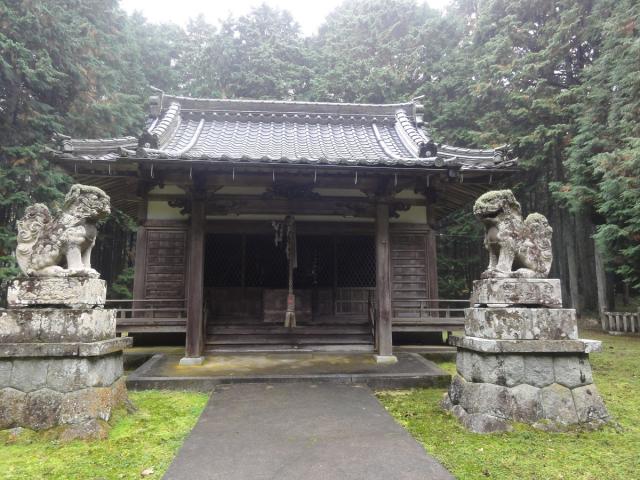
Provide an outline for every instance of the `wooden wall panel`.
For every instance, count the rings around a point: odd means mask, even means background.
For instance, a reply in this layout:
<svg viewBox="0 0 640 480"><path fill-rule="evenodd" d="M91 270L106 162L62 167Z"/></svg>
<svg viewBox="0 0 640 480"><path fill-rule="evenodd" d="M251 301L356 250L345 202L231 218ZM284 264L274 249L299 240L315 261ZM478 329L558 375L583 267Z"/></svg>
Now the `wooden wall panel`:
<svg viewBox="0 0 640 480"><path fill-rule="evenodd" d="M187 229L183 228L148 228L146 234L146 265L144 279L144 299L184 299L186 292L185 286L186 278Z"/></svg>
<svg viewBox="0 0 640 480"><path fill-rule="evenodd" d="M427 233L419 232L408 232L404 233L395 231L391 239L391 270L392 302L407 305L409 301L429 298L429 270L434 267L429 262L427 247Z"/></svg>

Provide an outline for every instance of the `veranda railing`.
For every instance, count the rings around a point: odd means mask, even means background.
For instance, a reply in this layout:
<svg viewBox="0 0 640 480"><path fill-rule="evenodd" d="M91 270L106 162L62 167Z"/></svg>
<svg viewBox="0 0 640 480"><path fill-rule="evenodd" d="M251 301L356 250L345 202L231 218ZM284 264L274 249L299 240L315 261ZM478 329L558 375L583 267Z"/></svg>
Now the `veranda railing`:
<svg viewBox="0 0 640 480"><path fill-rule="evenodd" d="M470 306L469 300L447 299L407 299L393 301L393 325L394 331L405 331L422 330L426 331L445 330L457 330L463 328L464 324L464 310Z"/></svg>
<svg viewBox="0 0 640 480"><path fill-rule="evenodd" d="M116 327L118 332L131 332L135 333L152 332L186 332L187 311L185 299L154 299L136 300L108 299L104 307L116 310Z"/></svg>

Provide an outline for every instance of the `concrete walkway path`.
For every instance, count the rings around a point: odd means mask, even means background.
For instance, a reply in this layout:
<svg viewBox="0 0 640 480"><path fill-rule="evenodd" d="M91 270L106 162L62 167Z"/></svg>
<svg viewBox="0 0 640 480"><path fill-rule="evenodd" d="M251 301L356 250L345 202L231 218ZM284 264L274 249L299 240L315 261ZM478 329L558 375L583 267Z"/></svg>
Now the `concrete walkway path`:
<svg viewBox="0 0 640 480"><path fill-rule="evenodd" d="M454 478L409 435L386 411L367 387L333 384L288 383L284 384L238 384L217 387L201 417L164 477L167 480L344 480L441 480Z"/></svg>

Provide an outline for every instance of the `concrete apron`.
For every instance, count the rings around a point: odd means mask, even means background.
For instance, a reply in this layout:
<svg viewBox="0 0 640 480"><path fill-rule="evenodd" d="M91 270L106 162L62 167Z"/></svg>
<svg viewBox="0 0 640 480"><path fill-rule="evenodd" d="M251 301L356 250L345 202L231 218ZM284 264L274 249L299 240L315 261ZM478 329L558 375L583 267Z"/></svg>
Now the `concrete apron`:
<svg viewBox="0 0 640 480"><path fill-rule="evenodd" d="M367 387L335 384L293 383L269 385L265 384L220 385L215 390L205 410L165 475L164 480L260 480L264 479L293 480L348 479L441 480L454 478L409 435L386 411Z"/></svg>
<svg viewBox="0 0 640 480"><path fill-rule="evenodd" d="M127 387L133 390L160 389L210 391L218 385L241 383L281 383L298 382L352 384L361 384L377 388L445 387L450 381L450 375L439 368L432 362L415 353L398 353L398 362L391 364L377 363L372 354L303 353L293 353L245 354L219 354L206 356L202 365L180 365L180 355L157 354L127 377Z"/></svg>

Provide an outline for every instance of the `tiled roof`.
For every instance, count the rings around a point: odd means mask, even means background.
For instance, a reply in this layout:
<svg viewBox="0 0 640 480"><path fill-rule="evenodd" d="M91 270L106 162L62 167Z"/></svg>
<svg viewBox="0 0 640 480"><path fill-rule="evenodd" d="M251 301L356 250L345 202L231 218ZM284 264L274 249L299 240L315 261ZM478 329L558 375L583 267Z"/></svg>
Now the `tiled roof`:
<svg viewBox="0 0 640 480"><path fill-rule="evenodd" d="M151 114L146 123L145 132L140 138L130 137L111 139L84 140L64 138L57 156L85 160L114 160L120 157L143 157L155 159L204 160L238 162L383 166L440 167L451 165L466 169L492 169L513 166L516 161L508 157L506 148L482 150L457 148L438 144L436 155L434 146L420 124L420 106L412 103L377 105L362 104L206 99L162 95L151 98Z"/></svg>

